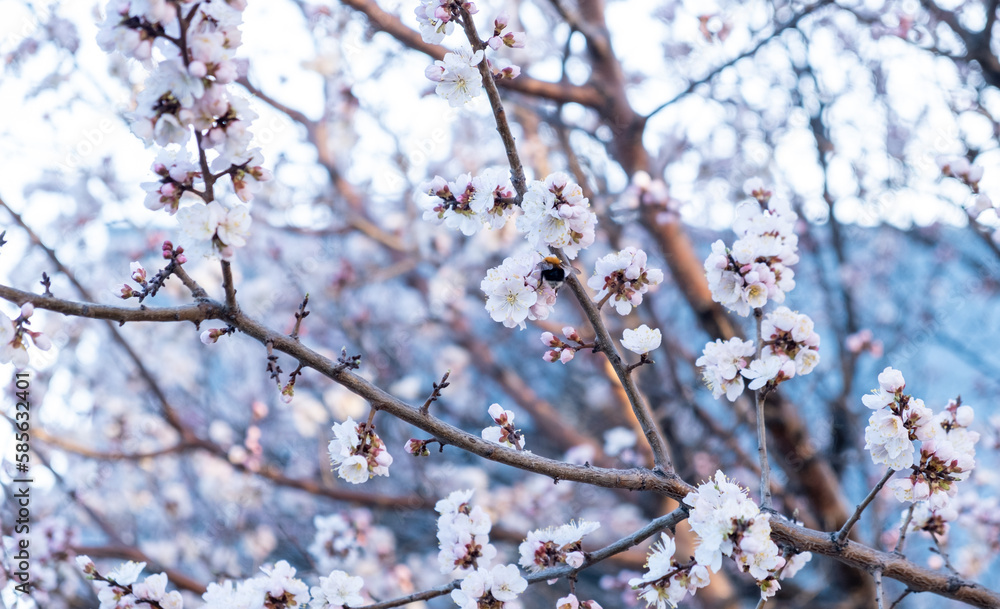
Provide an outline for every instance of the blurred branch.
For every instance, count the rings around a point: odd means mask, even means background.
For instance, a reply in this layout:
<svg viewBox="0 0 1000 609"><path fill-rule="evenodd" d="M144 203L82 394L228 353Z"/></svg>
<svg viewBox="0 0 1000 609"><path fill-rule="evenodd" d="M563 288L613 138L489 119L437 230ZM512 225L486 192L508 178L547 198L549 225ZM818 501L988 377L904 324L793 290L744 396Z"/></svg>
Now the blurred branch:
<svg viewBox="0 0 1000 609"><path fill-rule="evenodd" d="M337 216L351 227L390 249L400 252L410 252L411 248L398 236L386 231L364 215L365 206L364 199L352 183L346 180L334 163L327 140L326 124L323 120L315 121L309 118L303 113L277 101L252 84L244 75L237 80L249 93L305 127L308 141L316 148L319 162L327 172L334 187L342 195L349 205L347 209L337 210Z"/></svg>
<svg viewBox="0 0 1000 609"><path fill-rule="evenodd" d="M406 26L398 17L386 12L372 0L340 0L343 4L365 15L374 29L387 33L405 46L423 53L437 60L442 59L448 50L443 47L424 42L419 33ZM591 86L579 86L566 83L554 83L537 80L523 74L514 80L505 79L500 84L503 88L529 95L566 103L578 103L582 105L595 108L601 105L605 99L598 88Z"/></svg>
<svg viewBox="0 0 1000 609"><path fill-rule="evenodd" d="M687 88L662 104L646 115L647 119L692 93L698 86L708 83L723 71L743 59L754 55L765 45L787 30L798 26L802 19L808 16L821 7L834 4L834 0L822 0L806 7L799 13L784 23L777 25L773 31L751 48L743 52L726 62L718 66L701 78L690 82Z"/></svg>

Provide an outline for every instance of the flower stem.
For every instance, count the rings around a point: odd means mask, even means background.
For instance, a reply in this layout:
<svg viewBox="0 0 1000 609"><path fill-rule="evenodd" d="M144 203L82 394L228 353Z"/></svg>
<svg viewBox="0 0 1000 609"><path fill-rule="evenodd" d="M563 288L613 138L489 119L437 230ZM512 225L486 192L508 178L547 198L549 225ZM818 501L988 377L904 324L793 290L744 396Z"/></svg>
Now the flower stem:
<svg viewBox="0 0 1000 609"><path fill-rule="evenodd" d="M766 399L765 389L762 388L754 391L754 398L756 411L758 443L758 450L761 473L761 509L766 510L771 509L770 471L767 453L764 407ZM756 324L756 359L760 358L763 344L762 337L762 322L763 312L762 308L755 308L754 313Z"/></svg>
<svg viewBox="0 0 1000 609"><path fill-rule="evenodd" d="M862 513L884 486L889 479L896 471L891 468L889 468L882 478L875 486L865 499L857 506L855 511L848 521L843 525L836 535L835 542L839 545L845 543L852 528L859 519Z"/></svg>

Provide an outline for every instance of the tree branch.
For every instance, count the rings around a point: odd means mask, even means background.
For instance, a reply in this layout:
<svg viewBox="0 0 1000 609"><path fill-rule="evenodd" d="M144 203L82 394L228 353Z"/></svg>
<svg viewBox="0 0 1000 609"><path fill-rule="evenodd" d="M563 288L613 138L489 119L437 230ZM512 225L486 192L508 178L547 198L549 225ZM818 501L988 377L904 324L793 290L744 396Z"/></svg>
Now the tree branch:
<svg viewBox="0 0 1000 609"><path fill-rule="evenodd" d="M431 434L443 444L449 444L487 459L558 480L570 480L602 487L654 492L680 501L695 489L674 474L640 469L619 470L574 465L501 446L454 427L396 398L331 360L240 312L230 322L244 333L262 343L272 342L275 349L293 357L370 402L373 407L382 410ZM839 545L832 540L829 533L804 528L778 518L771 518L772 538L777 542L802 551L828 556L849 566L864 570L880 567L884 576L900 581L915 591L927 591L979 607L1000 608L1000 594L972 582L926 569L900 556L879 551L855 542ZM174 317L161 314L169 309L138 311L77 303L31 294L0 285L0 297L19 304L31 301L38 307L71 315L117 320L128 312L138 322L144 314L150 321L175 321ZM210 301L196 306L179 308L180 311L200 311L204 306L219 316L225 312L219 304Z"/></svg>

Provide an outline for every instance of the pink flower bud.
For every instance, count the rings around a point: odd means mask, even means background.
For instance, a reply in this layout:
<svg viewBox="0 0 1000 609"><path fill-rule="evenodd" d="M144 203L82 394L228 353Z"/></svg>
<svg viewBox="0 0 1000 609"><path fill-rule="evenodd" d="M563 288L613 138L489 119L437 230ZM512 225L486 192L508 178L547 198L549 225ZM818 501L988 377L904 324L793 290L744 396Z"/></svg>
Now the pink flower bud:
<svg viewBox="0 0 1000 609"><path fill-rule="evenodd" d="M565 348L561 353L559 359L561 363L565 364L572 360L575 356L576 350L571 348Z"/></svg>
<svg viewBox="0 0 1000 609"><path fill-rule="evenodd" d="M130 265L131 276L132 280L138 282L136 283L145 284L147 275L145 270L142 266L138 261L133 261Z"/></svg>
<svg viewBox="0 0 1000 609"><path fill-rule="evenodd" d="M574 327L570 326L565 326L562 330L563 335L569 340L576 342L582 342L581 338Z"/></svg>
<svg viewBox="0 0 1000 609"><path fill-rule="evenodd" d="M509 14L505 11L501 11L494 21L495 30L499 32L506 28L509 22Z"/></svg>
<svg viewBox="0 0 1000 609"><path fill-rule="evenodd" d="M497 423L501 425L506 424L507 420L506 411L497 403L495 403L490 406L488 410L489 414Z"/></svg>
<svg viewBox="0 0 1000 609"><path fill-rule="evenodd" d="M557 346L558 342L555 338L554 334L550 332L543 332L540 337L542 343L547 346Z"/></svg>
<svg viewBox="0 0 1000 609"><path fill-rule="evenodd" d="M135 294L135 292L131 286L124 284L121 290L121 299L127 299L132 298Z"/></svg>
<svg viewBox="0 0 1000 609"><path fill-rule="evenodd" d="M443 75L445 71L444 67L433 64L428 66L425 70L425 77L434 82L441 82L443 79Z"/></svg>
<svg viewBox="0 0 1000 609"><path fill-rule="evenodd" d="M192 61L188 67L188 71L190 75L196 78L204 78L207 74L207 66L201 61Z"/></svg>
<svg viewBox="0 0 1000 609"><path fill-rule="evenodd" d="M206 330L200 335L200 339L202 343L207 345L212 344L217 342L219 335L217 330L213 329L214 330Z"/></svg>
<svg viewBox="0 0 1000 609"><path fill-rule="evenodd" d="M512 79L516 78L520 75L521 71L519 66L514 65L503 68L500 73L500 77L503 79Z"/></svg>
<svg viewBox="0 0 1000 609"><path fill-rule="evenodd" d="M20 313L21 318L26 319L30 318L34 311L34 306L31 302L26 302L21 306Z"/></svg>
<svg viewBox="0 0 1000 609"><path fill-rule="evenodd" d="M525 32L509 32L503 36L503 43L510 48L523 48L525 45Z"/></svg>
<svg viewBox="0 0 1000 609"><path fill-rule="evenodd" d="M554 350L548 350L543 356L543 360L547 362L552 363L556 361L559 357L559 353Z"/></svg>
<svg viewBox="0 0 1000 609"><path fill-rule="evenodd" d="M168 198L172 198L176 194L177 188L176 184L172 182L162 184L164 185L160 187L159 191L161 195Z"/></svg>
<svg viewBox="0 0 1000 609"><path fill-rule="evenodd" d="M38 349L44 351L48 351L52 346L50 339L45 335L40 332L30 332L34 344Z"/></svg>

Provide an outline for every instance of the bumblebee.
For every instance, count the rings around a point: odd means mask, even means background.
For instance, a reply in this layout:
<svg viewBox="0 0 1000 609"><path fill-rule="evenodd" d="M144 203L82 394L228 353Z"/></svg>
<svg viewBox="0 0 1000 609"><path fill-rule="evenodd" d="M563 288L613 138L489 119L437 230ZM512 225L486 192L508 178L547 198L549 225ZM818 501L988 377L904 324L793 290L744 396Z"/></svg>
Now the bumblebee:
<svg viewBox="0 0 1000 609"><path fill-rule="evenodd" d="M541 278L543 283L548 285L555 293L564 285L567 269L578 274L578 270L568 265L564 266L562 261L556 256L551 255L543 258L541 265Z"/></svg>

